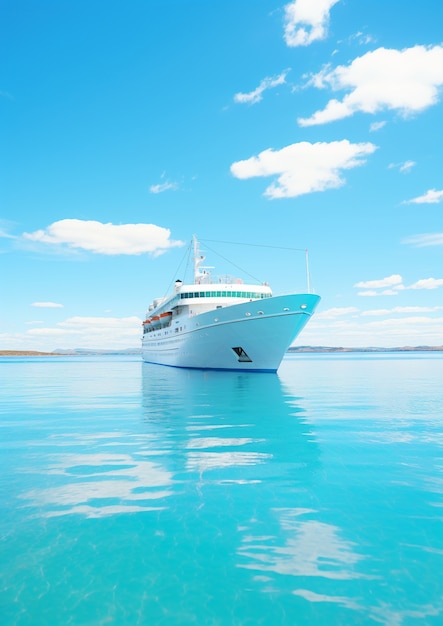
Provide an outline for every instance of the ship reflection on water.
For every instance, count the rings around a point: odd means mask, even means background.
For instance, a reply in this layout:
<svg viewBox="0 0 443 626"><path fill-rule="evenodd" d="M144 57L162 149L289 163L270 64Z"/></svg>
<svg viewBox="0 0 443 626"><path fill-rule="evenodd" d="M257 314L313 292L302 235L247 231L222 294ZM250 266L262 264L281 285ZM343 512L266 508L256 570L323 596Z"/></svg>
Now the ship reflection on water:
<svg viewBox="0 0 443 626"><path fill-rule="evenodd" d="M144 414L149 431L156 434L163 465L178 483L176 495L183 501L182 518L200 525L204 518L213 526L216 519L217 533L230 540L229 551L236 551L235 567L254 572L253 580L269 585L273 575L282 575L344 579L359 577L355 570L358 562L362 557L355 553L354 546L343 538L339 528L322 519L316 498L315 485L317 475L321 472L321 454L303 407L303 399L293 396L277 375L171 369L145 365L143 373ZM198 533L193 540L199 542Z"/></svg>
<svg viewBox="0 0 443 626"><path fill-rule="evenodd" d="M196 472L202 481L212 484L219 482L266 482L273 476L301 487L318 466L319 450L313 439L309 424L304 419L304 410L301 404L283 388L278 375L240 372L217 372L157 367L143 364L143 395L144 415L149 432L162 439L162 449L170 451L169 460L180 474Z"/></svg>

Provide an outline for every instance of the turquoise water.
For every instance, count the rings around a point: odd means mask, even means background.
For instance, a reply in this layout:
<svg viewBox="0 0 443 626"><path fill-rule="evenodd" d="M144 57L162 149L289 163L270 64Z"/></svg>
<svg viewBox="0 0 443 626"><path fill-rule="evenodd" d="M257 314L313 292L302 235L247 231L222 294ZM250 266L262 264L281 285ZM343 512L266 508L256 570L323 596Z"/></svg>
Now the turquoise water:
<svg viewBox="0 0 443 626"><path fill-rule="evenodd" d="M4 626L150 625L253 626L443 625L443 354L288 355L277 375L178 370L140 363L137 357L98 357L0 358L0 541L0 623Z"/></svg>

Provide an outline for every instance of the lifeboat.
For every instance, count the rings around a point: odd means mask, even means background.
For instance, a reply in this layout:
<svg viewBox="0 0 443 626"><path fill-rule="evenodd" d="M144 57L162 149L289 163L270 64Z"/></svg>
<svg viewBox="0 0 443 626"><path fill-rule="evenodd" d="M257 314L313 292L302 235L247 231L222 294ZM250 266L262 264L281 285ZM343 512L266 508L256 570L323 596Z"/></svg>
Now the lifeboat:
<svg viewBox="0 0 443 626"><path fill-rule="evenodd" d="M154 330L155 329L160 327L160 316L156 315L158 316L153 316L150 320L151 326Z"/></svg>
<svg viewBox="0 0 443 626"><path fill-rule="evenodd" d="M170 312L165 312L160 314L160 322L161 326L167 326L170 322L172 318L172 312L168 311Z"/></svg>

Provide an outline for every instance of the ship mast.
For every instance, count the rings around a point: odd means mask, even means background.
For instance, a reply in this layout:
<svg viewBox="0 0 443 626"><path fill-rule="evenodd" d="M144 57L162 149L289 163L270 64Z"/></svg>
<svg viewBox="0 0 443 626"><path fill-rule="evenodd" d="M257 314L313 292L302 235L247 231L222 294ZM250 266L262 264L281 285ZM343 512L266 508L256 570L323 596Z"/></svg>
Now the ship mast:
<svg viewBox="0 0 443 626"><path fill-rule="evenodd" d="M193 235L193 250L194 272L194 284L199 284L207 281L210 276L210 272L205 270L212 269L209 267L204 267L200 265L205 261L205 256L201 255L199 243L196 235Z"/></svg>
<svg viewBox="0 0 443 626"><path fill-rule="evenodd" d="M309 260L308 249L306 249L305 252L306 275L307 279L307 292L310 293L311 293L310 274L309 264Z"/></svg>

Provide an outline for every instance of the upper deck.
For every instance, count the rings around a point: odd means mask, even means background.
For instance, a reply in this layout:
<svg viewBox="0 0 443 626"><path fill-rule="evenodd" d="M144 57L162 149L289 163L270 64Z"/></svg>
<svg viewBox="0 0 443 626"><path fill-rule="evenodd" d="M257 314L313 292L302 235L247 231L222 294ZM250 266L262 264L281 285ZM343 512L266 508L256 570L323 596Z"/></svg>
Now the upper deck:
<svg viewBox="0 0 443 626"><path fill-rule="evenodd" d="M177 280L175 287L174 294L164 299L157 299L149 306L148 315L155 315L160 314L165 311L171 311L179 306L192 305L202 305L205 310L219 306L227 306L238 303L272 297L272 291L269 285L259 285L231 283L193 284L184 284Z"/></svg>

